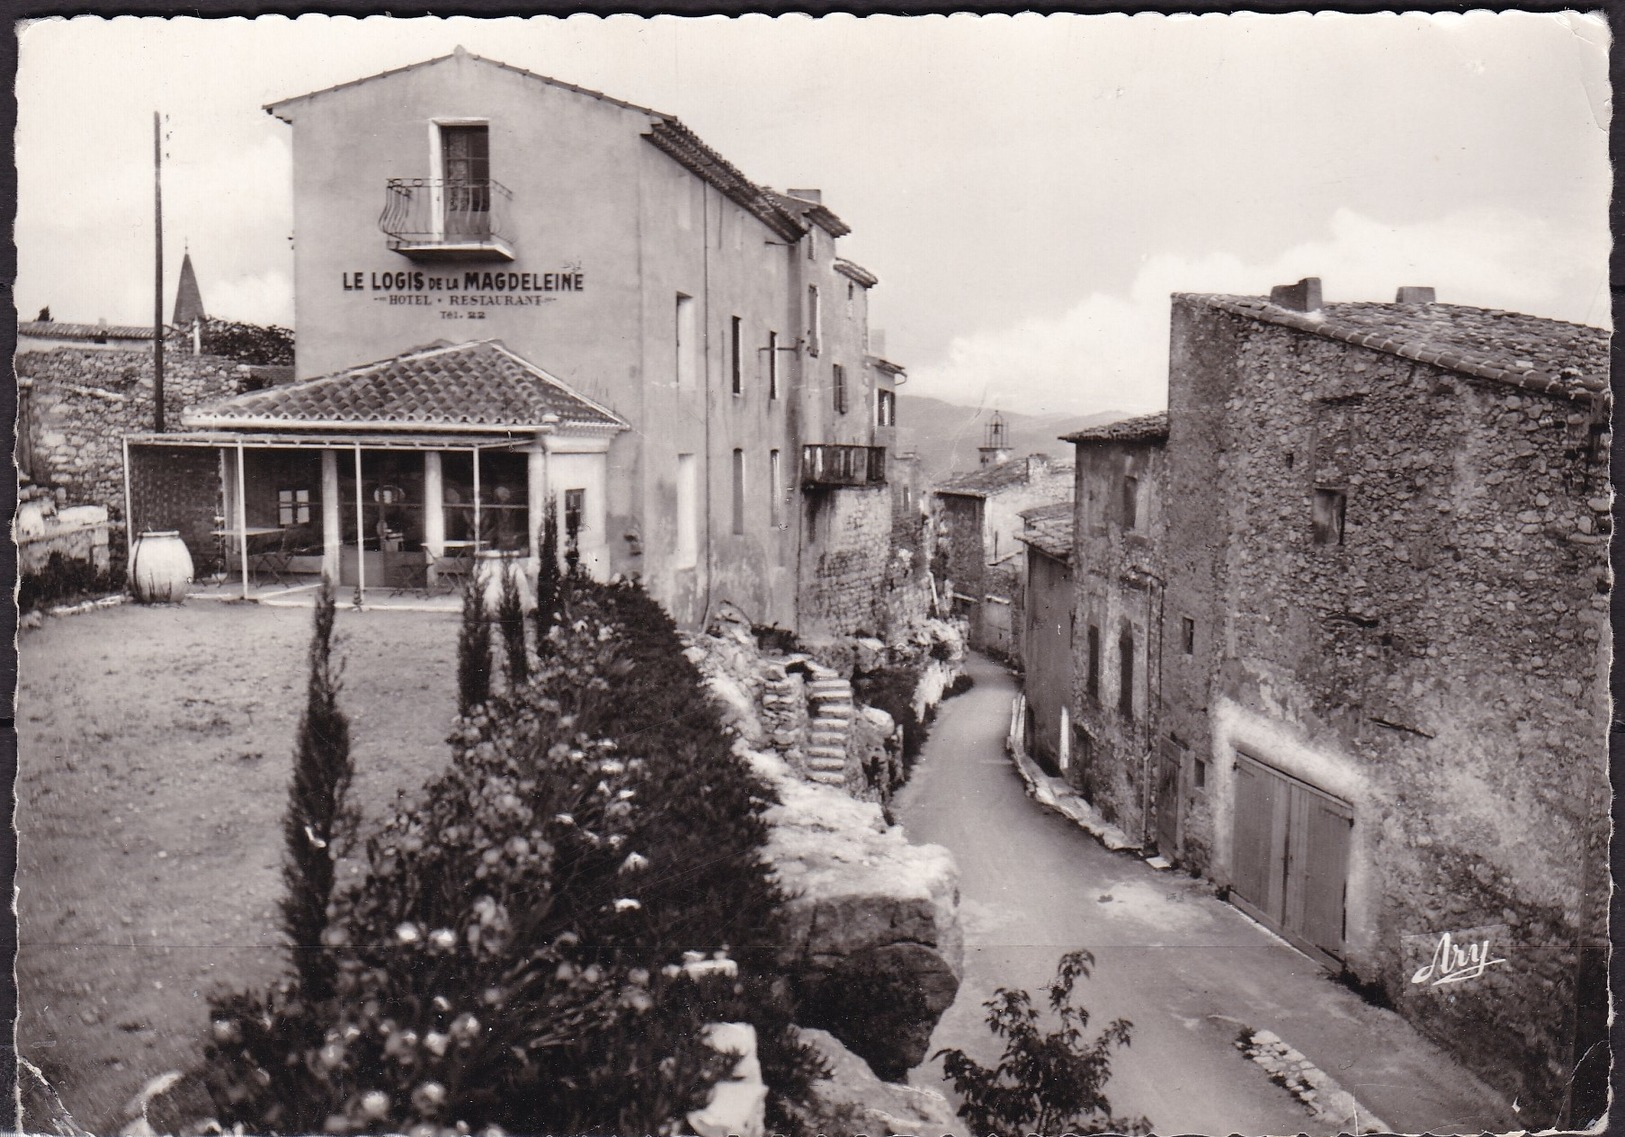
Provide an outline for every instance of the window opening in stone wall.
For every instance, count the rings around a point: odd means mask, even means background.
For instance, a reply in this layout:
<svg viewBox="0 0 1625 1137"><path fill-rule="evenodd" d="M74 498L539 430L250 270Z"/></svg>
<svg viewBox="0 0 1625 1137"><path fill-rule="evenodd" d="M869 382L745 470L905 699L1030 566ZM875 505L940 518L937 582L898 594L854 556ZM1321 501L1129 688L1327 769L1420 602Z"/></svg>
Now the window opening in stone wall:
<svg viewBox="0 0 1625 1137"><path fill-rule="evenodd" d="M1285 464L1287 469L1291 469L1294 467L1295 459L1295 455L1291 450L1285 453Z"/></svg>
<svg viewBox="0 0 1625 1137"><path fill-rule="evenodd" d="M1119 661L1120 665L1118 711L1125 720L1134 720L1134 664L1135 646L1132 631L1124 630L1120 636L1119 645Z"/></svg>
<svg viewBox="0 0 1625 1137"><path fill-rule="evenodd" d="M689 453L677 455L676 503L677 509L677 535L675 568L693 568L697 561L698 531L698 490L696 456Z"/></svg>
<svg viewBox="0 0 1625 1137"><path fill-rule="evenodd" d="M735 448L732 453L732 532L737 535L742 535L745 531L745 473L744 450Z"/></svg>
<svg viewBox="0 0 1625 1137"><path fill-rule="evenodd" d="M836 363L833 367L833 384L834 406L836 411L841 414L847 413L849 401L845 370L843 366Z"/></svg>
<svg viewBox="0 0 1625 1137"><path fill-rule="evenodd" d="M778 332L769 330L767 353L768 396L771 401L779 399L778 340Z"/></svg>
<svg viewBox="0 0 1625 1137"><path fill-rule="evenodd" d="M1091 702L1099 703L1101 672L1101 642L1099 628L1091 624L1087 631L1087 674L1086 693Z"/></svg>
<svg viewBox="0 0 1625 1137"><path fill-rule="evenodd" d="M575 543L585 525L585 488L571 488L564 491L564 528L567 539L571 544Z"/></svg>
<svg viewBox="0 0 1625 1137"><path fill-rule="evenodd" d="M1206 783L1207 763L1201 758L1194 759L1193 774L1193 786L1197 789L1205 789Z"/></svg>
<svg viewBox="0 0 1625 1137"><path fill-rule="evenodd" d="M277 490L278 504L278 524L282 527L307 524L311 521L311 493L310 489L294 488L285 488Z"/></svg>
<svg viewBox="0 0 1625 1137"><path fill-rule="evenodd" d="M697 339L695 321L695 305L692 297L679 292L676 296L675 315L675 379L679 387L693 384L696 370L694 355L697 348Z"/></svg>
<svg viewBox="0 0 1625 1137"><path fill-rule="evenodd" d="M1133 476L1125 476L1122 483L1122 523L1124 530L1132 530L1136 528L1137 520L1138 479Z"/></svg>
<svg viewBox="0 0 1625 1137"><path fill-rule="evenodd" d="M810 355L817 356L820 350L821 316L819 292L816 285L808 285L807 336L807 350Z"/></svg>
<svg viewBox="0 0 1625 1137"><path fill-rule="evenodd" d="M742 368L741 364L742 346L742 322L740 317L734 315L731 319L730 336L730 356L731 390L734 395L742 395Z"/></svg>
<svg viewBox="0 0 1625 1137"><path fill-rule="evenodd" d="M888 390L879 390L877 394L877 425L881 427L891 427L896 425L896 393Z"/></svg>
<svg viewBox="0 0 1625 1137"><path fill-rule="evenodd" d="M781 457L780 449L771 449L769 459L770 522L776 528L781 525L781 499L783 491Z"/></svg>
<svg viewBox="0 0 1625 1137"><path fill-rule="evenodd" d="M1318 487L1315 491L1313 506L1313 540L1316 545L1343 545L1345 532L1346 495L1343 490Z"/></svg>
<svg viewBox="0 0 1625 1137"><path fill-rule="evenodd" d="M1189 617L1181 617L1181 625L1182 645L1184 654L1189 655L1194 654L1195 634L1195 620Z"/></svg>

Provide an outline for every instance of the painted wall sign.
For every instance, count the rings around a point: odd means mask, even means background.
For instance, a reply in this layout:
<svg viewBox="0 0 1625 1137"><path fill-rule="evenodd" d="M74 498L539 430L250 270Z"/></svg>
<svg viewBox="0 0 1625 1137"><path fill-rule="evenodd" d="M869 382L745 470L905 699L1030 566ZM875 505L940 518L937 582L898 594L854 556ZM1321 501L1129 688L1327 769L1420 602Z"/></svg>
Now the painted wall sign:
<svg viewBox="0 0 1625 1137"><path fill-rule="evenodd" d="M360 270L341 274L342 289L347 292L387 293L392 294L450 292L513 293L523 294L577 292L585 291L584 271L576 267L568 267L559 271L533 272L466 270L459 273L429 273L421 270L371 271Z"/></svg>
<svg viewBox="0 0 1625 1137"><path fill-rule="evenodd" d="M577 266L568 266L560 270L547 272L472 270L436 273L419 270L358 271L340 273L343 292L365 294L375 302L396 306L416 306L438 308L442 319L484 319L488 308L531 307L553 302L559 294L585 291L585 273Z"/></svg>

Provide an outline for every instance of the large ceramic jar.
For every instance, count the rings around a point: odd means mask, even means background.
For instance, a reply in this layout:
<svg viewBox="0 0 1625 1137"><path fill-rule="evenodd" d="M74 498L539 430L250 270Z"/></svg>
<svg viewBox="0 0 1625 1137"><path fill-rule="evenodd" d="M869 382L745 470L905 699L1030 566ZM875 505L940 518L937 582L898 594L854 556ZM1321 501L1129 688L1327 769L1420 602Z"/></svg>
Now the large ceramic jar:
<svg viewBox="0 0 1625 1137"><path fill-rule="evenodd" d="M142 603L181 603L188 594L193 578L194 566L187 547L177 531L147 531L138 535L131 552L129 570L130 585L135 598Z"/></svg>

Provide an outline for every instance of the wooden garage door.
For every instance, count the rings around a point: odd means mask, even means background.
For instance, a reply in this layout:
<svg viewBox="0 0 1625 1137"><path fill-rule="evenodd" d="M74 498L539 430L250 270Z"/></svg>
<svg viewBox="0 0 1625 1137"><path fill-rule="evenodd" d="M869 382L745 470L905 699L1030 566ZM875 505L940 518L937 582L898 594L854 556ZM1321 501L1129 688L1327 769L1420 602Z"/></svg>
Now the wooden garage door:
<svg viewBox="0 0 1625 1137"><path fill-rule="evenodd" d="M1348 804L1242 754L1236 764L1232 859L1232 899L1243 909L1310 953L1339 962L1343 957L1351 811Z"/></svg>

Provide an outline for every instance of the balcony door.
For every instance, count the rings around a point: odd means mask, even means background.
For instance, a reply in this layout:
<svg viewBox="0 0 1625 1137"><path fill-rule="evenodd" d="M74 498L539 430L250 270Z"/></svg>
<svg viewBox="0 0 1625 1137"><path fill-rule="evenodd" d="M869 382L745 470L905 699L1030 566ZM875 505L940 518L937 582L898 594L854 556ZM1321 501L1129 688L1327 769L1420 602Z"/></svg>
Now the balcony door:
<svg viewBox="0 0 1625 1137"><path fill-rule="evenodd" d="M447 238L487 238L491 232L491 194L488 126L482 125L444 125L440 126L444 209L443 232Z"/></svg>

